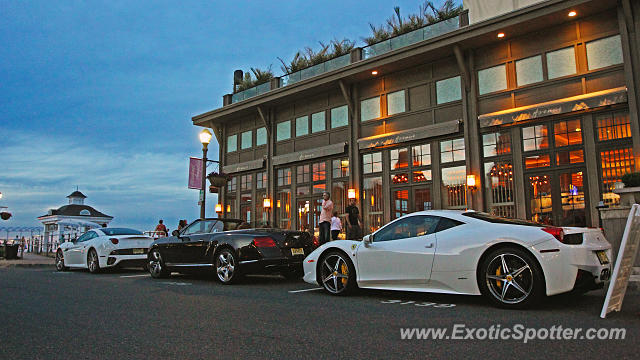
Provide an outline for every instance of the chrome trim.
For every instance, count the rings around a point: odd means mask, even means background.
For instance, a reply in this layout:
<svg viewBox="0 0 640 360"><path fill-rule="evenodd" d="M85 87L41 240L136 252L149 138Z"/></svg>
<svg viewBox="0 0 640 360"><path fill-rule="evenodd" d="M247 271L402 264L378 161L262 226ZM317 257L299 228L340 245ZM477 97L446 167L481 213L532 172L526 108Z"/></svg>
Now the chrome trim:
<svg viewBox="0 0 640 360"><path fill-rule="evenodd" d="M258 262L260 260L247 260L245 261L239 261L239 264L243 264L252 263Z"/></svg>
<svg viewBox="0 0 640 360"><path fill-rule="evenodd" d="M213 264L189 264L171 263L167 263L164 265L168 266L177 267L212 267L215 265Z"/></svg>

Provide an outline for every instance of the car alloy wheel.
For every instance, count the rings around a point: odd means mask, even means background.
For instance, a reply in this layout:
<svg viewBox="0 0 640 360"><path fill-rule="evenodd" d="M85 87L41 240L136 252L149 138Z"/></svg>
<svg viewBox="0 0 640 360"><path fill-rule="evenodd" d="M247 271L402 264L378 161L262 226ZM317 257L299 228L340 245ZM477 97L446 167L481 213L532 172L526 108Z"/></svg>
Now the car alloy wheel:
<svg viewBox="0 0 640 360"><path fill-rule="evenodd" d="M330 293L334 295L340 295L349 292L353 286L355 279L355 272L353 266L348 258L340 252L331 252L322 259L320 275L320 280L323 287Z"/></svg>
<svg viewBox="0 0 640 360"><path fill-rule="evenodd" d="M162 258L159 250L154 248L149 255L149 259L148 270L153 278L161 278L165 277L169 275L168 271L164 267Z"/></svg>
<svg viewBox="0 0 640 360"><path fill-rule="evenodd" d="M99 272L100 270L98 256L95 250L91 249L89 252L88 259L88 267L90 272L95 274Z"/></svg>
<svg viewBox="0 0 640 360"><path fill-rule="evenodd" d="M534 274L532 270L532 265L518 255L509 252L505 252L496 256L490 261L485 273L485 280L490 293L495 299L504 304L512 305L524 302L532 293L534 286Z"/></svg>
<svg viewBox="0 0 640 360"><path fill-rule="evenodd" d="M224 284L231 284L237 277L236 273L237 273L236 263L235 256L229 249L224 249L217 254L215 266L216 266L216 272L219 280Z"/></svg>
<svg viewBox="0 0 640 360"><path fill-rule="evenodd" d="M64 258L63 254L61 250L58 250L56 254L56 263L55 261L57 271L63 271L67 269L67 268L64 263Z"/></svg>

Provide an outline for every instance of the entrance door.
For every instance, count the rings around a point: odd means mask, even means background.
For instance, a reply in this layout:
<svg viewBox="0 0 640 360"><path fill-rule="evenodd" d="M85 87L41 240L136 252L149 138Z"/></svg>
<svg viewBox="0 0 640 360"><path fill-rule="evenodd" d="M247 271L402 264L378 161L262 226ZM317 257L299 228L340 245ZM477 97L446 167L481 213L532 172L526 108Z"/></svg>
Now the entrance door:
<svg viewBox="0 0 640 360"><path fill-rule="evenodd" d="M322 198L318 196L312 197L298 198L297 201L298 226L300 231L307 231L311 233L315 236L319 236L319 219L322 208Z"/></svg>
<svg viewBox="0 0 640 360"><path fill-rule="evenodd" d="M392 220L413 212L422 211L431 209L431 196L430 187L426 186L414 186L410 187L396 187L392 188L392 211L391 216Z"/></svg>
<svg viewBox="0 0 640 360"><path fill-rule="evenodd" d="M587 187L584 176L584 168L529 173L525 174L527 198L527 214L528 218L538 223L557 226L586 226L589 222Z"/></svg>

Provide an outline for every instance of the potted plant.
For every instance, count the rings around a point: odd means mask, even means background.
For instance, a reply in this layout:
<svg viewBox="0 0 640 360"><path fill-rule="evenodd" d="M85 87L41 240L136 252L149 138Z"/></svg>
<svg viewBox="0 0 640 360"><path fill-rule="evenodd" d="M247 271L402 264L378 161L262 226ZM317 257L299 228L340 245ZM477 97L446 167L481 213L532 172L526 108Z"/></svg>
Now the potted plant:
<svg viewBox="0 0 640 360"><path fill-rule="evenodd" d="M229 179L229 177L225 174L220 172L220 173L216 172L212 172L207 175L207 177L212 186L220 188L220 187L224 187Z"/></svg>
<svg viewBox="0 0 640 360"><path fill-rule="evenodd" d="M636 203L640 203L640 172L634 172L632 173L628 173L622 176L621 180L624 185L624 187L620 189L615 189L612 191L620 196L620 206L630 206Z"/></svg>

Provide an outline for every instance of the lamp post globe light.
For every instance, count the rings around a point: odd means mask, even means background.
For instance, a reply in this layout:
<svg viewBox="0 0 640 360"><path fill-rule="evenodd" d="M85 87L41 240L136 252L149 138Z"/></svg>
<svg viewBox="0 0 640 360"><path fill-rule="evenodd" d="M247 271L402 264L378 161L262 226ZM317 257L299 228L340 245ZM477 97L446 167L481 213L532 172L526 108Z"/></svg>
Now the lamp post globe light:
<svg viewBox="0 0 640 360"><path fill-rule="evenodd" d="M199 139L203 146L202 169L202 178L200 195L201 199L200 204L200 218L203 219L205 218L205 207L206 193L205 189L206 179L206 172L207 158L208 144L210 143L212 136L211 132L207 129L203 129L199 134Z"/></svg>

